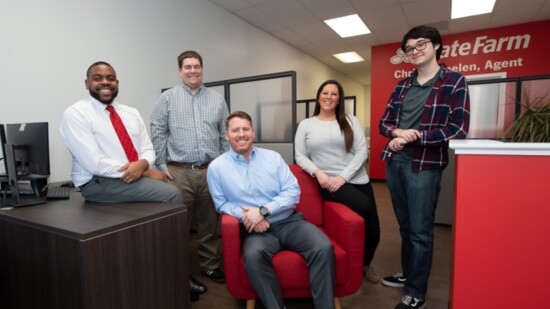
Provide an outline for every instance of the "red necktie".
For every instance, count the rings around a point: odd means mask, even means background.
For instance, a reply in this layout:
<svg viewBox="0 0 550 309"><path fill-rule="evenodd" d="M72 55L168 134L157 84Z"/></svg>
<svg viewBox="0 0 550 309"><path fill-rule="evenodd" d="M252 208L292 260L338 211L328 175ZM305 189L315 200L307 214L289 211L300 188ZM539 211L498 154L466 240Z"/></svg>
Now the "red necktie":
<svg viewBox="0 0 550 309"><path fill-rule="evenodd" d="M136 150L126 129L121 119L118 114L110 104L106 108L110 113L110 119L125 152L129 162L133 162L138 160L138 155Z"/></svg>

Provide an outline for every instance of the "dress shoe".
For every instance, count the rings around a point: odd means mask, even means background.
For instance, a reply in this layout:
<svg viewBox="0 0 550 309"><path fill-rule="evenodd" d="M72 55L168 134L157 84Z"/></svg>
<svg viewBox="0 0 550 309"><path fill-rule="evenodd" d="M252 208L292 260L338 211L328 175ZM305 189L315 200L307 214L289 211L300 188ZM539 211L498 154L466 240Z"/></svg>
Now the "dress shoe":
<svg viewBox="0 0 550 309"><path fill-rule="evenodd" d="M190 301L193 302L194 302L199 300L199 296L200 294L196 292L192 291L190 291Z"/></svg>
<svg viewBox="0 0 550 309"><path fill-rule="evenodd" d="M202 271L203 274L208 277L213 281L219 283L224 283L225 281L225 275L223 271L219 268L217 268L212 270L206 271Z"/></svg>
<svg viewBox="0 0 550 309"><path fill-rule="evenodd" d="M207 287L196 279L194 277L190 276L189 287L190 285L190 291L198 294L202 294L206 292L207 291Z"/></svg>

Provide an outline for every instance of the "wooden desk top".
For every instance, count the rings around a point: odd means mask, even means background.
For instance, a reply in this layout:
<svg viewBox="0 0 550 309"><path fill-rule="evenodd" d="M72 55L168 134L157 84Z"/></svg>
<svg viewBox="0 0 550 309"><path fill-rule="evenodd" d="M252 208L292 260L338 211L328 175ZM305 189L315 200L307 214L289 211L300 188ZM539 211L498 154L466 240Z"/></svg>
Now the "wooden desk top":
<svg viewBox="0 0 550 309"><path fill-rule="evenodd" d="M182 204L155 203L128 203L114 204L92 203L85 202L80 193L73 189L69 200L61 200L49 201L45 204L16 208L5 210L0 210L0 220L7 220L73 238L83 241L121 229L176 213L186 211Z"/></svg>

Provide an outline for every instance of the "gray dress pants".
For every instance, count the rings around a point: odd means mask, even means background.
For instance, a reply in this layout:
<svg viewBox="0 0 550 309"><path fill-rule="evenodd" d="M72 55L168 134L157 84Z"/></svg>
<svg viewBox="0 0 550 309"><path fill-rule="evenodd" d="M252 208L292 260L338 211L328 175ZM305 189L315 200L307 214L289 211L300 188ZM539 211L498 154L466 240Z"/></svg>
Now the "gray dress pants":
<svg viewBox="0 0 550 309"><path fill-rule="evenodd" d="M243 244L243 251L246 270L251 283L260 297L265 307L269 309L284 308L281 287L272 265L272 258L275 254L284 249L299 252L306 260L310 275L310 281L315 308L334 308L335 268L335 259L333 246L323 232L314 225L306 221L302 213L295 213L289 217L271 225L268 231L261 233L247 233L244 228L240 232L245 234Z"/></svg>
<svg viewBox="0 0 550 309"><path fill-rule="evenodd" d="M143 202L155 202L183 204L182 196L180 192L175 186L161 181L146 177L142 177L137 181L129 184L124 182L118 178L110 178L94 176L90 181L81 187L81 194L88 202L108 203Z"/></svg>

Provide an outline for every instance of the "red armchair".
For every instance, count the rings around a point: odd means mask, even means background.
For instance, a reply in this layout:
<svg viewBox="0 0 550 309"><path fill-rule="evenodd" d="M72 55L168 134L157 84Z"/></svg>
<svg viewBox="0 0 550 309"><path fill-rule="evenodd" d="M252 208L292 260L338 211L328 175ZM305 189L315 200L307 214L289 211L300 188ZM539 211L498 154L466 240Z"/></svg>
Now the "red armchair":
<svg viewBox="0 0 550 309"><path fill-rule="evenodd" d="M307 220L317 225L328 237L333 244L336 259L336 277L335 300L337 309L341 307L339 297L350 295L358 290L362 282L364 243L364 220L358 215L342 204L328 201L322 201L318 186L317 181L297 165L289 165L290 169L297 179L301 190L300 201L297 206L297 211L303 212ZM255 300L258 296L249 281L245 270L241 247L239 222L236 218L228 215L222 215L221 225L222 231L222 240L226 278L226 285L229 291L235 298L247 300L247 309L255 308ZM307 297L311 296L308 271L304 258L295 252L283 250L273 257L273 264L283 290L283 297L288 298Z"/></svg>

